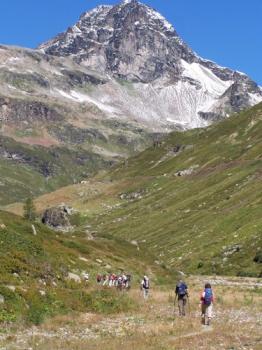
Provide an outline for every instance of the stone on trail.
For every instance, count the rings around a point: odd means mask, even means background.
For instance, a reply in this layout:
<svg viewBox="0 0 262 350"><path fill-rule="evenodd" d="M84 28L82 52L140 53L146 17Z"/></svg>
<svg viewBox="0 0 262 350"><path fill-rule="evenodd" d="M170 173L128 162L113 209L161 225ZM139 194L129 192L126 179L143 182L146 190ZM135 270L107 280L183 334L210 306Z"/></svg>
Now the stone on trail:
<svg viewBox="0 0 262 350"><path fill-rule="evenodd" d="M37 232L35 227L32 223L32 227L33 235L35 235L36 237L37 233Z"/></svg>
<svg viewBox="0 0 262 350"><path fill-rule="evenodd" d="M73 281L77 283L81 283L81 279L80 276L77 275L77 274L70 272L69 271L67 278L69 280Z"/></svg>
<svg viewBox="0 0 262 350"><path fill-rule="evenodd" d="M79 260L86 262L88 262L88 259L84 257L81 257L80 255Z"/></svg>
<svg viewBox="0 0 262 350"><path fill-rule="evenodd" d="M12 285L8 285L7 288L13 292L17 291L16 290L16 287Z"/></svg>

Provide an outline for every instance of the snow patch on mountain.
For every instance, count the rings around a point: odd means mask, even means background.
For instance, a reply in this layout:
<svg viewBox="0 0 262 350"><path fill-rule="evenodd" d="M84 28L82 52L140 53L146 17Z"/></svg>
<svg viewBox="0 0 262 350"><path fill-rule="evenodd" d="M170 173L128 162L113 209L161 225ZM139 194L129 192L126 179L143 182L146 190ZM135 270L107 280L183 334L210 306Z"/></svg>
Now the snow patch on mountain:
<svg viewBox="0 0 262 350"><path fill-rule="evenodd" d="M114 115L117 113L117 110L106 103L106 101L104 102L102 98L100 101L99 101L85 94L80 93L72 90L70 93L73 98L82 103L84 102L88 102L93 104L97 106L99 109L103 111L111 114Z"/></svg>
<svg viewBox="0 0 262 350"><path fill-rule="evenodd" d="M187 77L199 82L206 91L211 94L215 97L218 97L222 95L229 87L229 86L233 84L233 81L224 81L222 80L217 76L209 69L196 62L191 63L191 64L186 62L185 60L181 60L181 63L184 70L183 71L182 76Z"/></svg>
<svg viewBox="0 0 262 350"><path fill-rule="evenodd" d="M66 92L62 90L58 89L54 89L52 93L56 96L58 94L67 99L72 100L77 103L89 103L94 105L100 109L102 111L108 113L112 116L115 116L118 112L117 110L106 103L102 102L102 97L100 101L85 94L72 90L70 92Z"/></svg>
<svg viewBox="0 0 262 350"><path fill-rule="evenodd" d="M249 100L251 105L254 105L259 103L262 102L262 95L257 94L253 94L249 93Z"/></svg>
<svg viewBox="0 0 262 350"><path fill-rule="evenodd" d="M62 90L55 88L52 92L51 90L51 94L54 94L52 95L57 96L57 94L58 94L67 99L70 99L76 101L76 99L70 94Z"/></svg>
<svg viewBox="0 0 262 350"><path fill-rule="evenodd" d="M192 102L194 107L194 112L191 107L191 113L195 113L195 115L199 115L200 112L208 113L211 112L214 106L219 99L235 81L230 80L226 81L221 79L216 75L209 69L203 66L199 63L194 62L190 64L183 60L181 60L181 64L183 68L182 76L191 79L195 82L199 82L199 86L195 87L192 92L192 86L188 87L184 86L184 94L187 93L188 97L186 98L187 102L184 108L189 111L189 106L192 106ZM199 121L199 117L195 119L197 124Z"/></svg>
<svg viewBox="0 0 262 350"><path fill-rule="evenodd" d="M149 16L152 20L156 20L160 21L164 28L170 31L174 32L174 28L160 13L156 11L151 8L147 7L147 12Z"/></svg>
<svg viewBox="0 0 262 350"><path fill-rule="evenodd" d="M89 11L84 13L81 17L80 20L86 18L92 17L94 16L97 18L95 19L100 19L100 20L105 17L108 12L114 7L110 5L100 5L95 8Z"/></svg>

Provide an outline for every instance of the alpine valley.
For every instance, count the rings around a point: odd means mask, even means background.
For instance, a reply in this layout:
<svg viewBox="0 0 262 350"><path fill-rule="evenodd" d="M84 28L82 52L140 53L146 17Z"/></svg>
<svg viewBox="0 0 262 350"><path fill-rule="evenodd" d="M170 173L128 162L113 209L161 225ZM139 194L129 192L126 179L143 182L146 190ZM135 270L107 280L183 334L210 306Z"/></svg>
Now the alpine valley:
<svg viewBox="0 0 262 350"><path fill-rule="evenodd" d="M220 66L208 60L201 58L186 45L172 26L155 10L135 0L121 2L115 6L100 6L81 15L79 21L65 32L42 44L35 50L5 46L0 46L0 119L1 123L0 142L0 204L7 204L24 198L49 192L67 184L79 182L100 170L111 166L120 160L146 148L160 135L175 130L182 130L203 127L262 101L262 89L246 75Z"/></svg>
<svg viewBox="0 0 262 350"><path fill-rule="evenodd" d="M75 350L119 350L160 350L211 350L232 349L262 350L262 282L262 89L245 74L222 67L197 55L179 36L174 28L155 10L135 0L128 0L113 6L100 6L82 15L76 24L34 50L0 45L0 349ZM210 326L205 326L199 308L199 294L208 279L215 293L215 316ZM185 278L191 296L187 300L186 317L178 317L174 288L179 278ZM203 294L203 310L211 310Z"/></svg>

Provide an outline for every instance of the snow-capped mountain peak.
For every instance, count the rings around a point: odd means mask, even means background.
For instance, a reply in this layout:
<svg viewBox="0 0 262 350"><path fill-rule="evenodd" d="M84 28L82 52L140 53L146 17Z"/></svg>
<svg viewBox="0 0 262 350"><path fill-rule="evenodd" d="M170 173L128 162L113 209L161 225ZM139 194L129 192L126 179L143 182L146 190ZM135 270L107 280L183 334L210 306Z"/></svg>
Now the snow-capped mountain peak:
<svg viewBox="0 0 262 350"><path fill-rule="evenodd" d="M129 81L135 84L145 84L136 86L147 88L151 86L168 104L168 110L172 112L160 117L163 122L168 119L190 127L197 126L246 107L262 100L262 93L260 88L245 74L220 66L213 62L200 57L180 38L175 29L162 15L152 8L136 0L125 0L114 6L102 5L83 14L75 25L53 39L43 44L39 48L47 54L59 56L68 56L81 65L112 77Z"/></svg>

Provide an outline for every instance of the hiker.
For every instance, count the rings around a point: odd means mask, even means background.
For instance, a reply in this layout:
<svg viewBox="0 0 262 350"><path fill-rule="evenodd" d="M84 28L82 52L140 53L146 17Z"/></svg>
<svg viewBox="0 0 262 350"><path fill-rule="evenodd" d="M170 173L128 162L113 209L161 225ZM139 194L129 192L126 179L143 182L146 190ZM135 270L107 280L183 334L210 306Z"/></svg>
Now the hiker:
<svg viewBox="0 0 262 350"><path fill-rule="evenodd" d="M113 284L116 288L117 287L118 277L116 274L113 274Z"/></svg>
<svg viewBox="0 0 262 350"><path fill-rule="evenodd" d="M123 287L123 279L122 275L119 275L117 281L117 289L121 291Z"/></svg>
<svg viewBox="0 0 262 350"><path fill-rule="evenodd" d="M110 274L109 277L109 287L112 287L114 282L114 278L113 274Z"/></svg>
<svg viewBox="0 0 262 350"><path fill-rule="evenodd" d="M122 276L123 282L122 281L123 287L125 290L127 287L127 277L124 273Z"/></svg>
<svg viewBox="0 0 262 350"><path fill-rule="evenodd" d="M127 274L126 279L127 277L126 282L126 288L128 291L131 287L131 275L129 274Z"/></svg>
<svg viewBox="0 0 262 350"><path fill-rule="evenodd" d="M188 288L186 284L186 283L181 280L180 280L176 286L175 294L178 301L179 316L185 316L186 314L186 306L189 295L188 294Z"/></svg>
<svg viewBox="0 0 262 350"><path fill-rule="evenodd" d="M145 275L142 280L141 283L141 289L143 292L144 299L147 299L149 295L150 284L149 283L149 278Z"/></svg>
<svg viewBox="0 0 262 350"><path fill-rule="evenodd" d="M87 283L89 282L89 273L85 272L82 272L81 275L84 282Z"/></svg>
<svg viewBox="0 0 262 350"><path fill-rule="evenodd" d="M203 325L205 325L209 326L211 322L211 320L213 316L213 311L214 295L210 283L206 283L204 289L204 290L201 294L200 300L201 312L201 320Z"/></svg>
<svg viewBox="0 0 262 350"><path fill-rule="evenodd" d="M104 273L103 278L103 286L107 286L109 282L109 278L107 274L106 276Z"/></svg>
<svg viewBox="0 0 262 350"><path fill-rule="evenodd" d="M102 277L99 273L96 278L97 284L101 284L102 280Z"/></svg>

